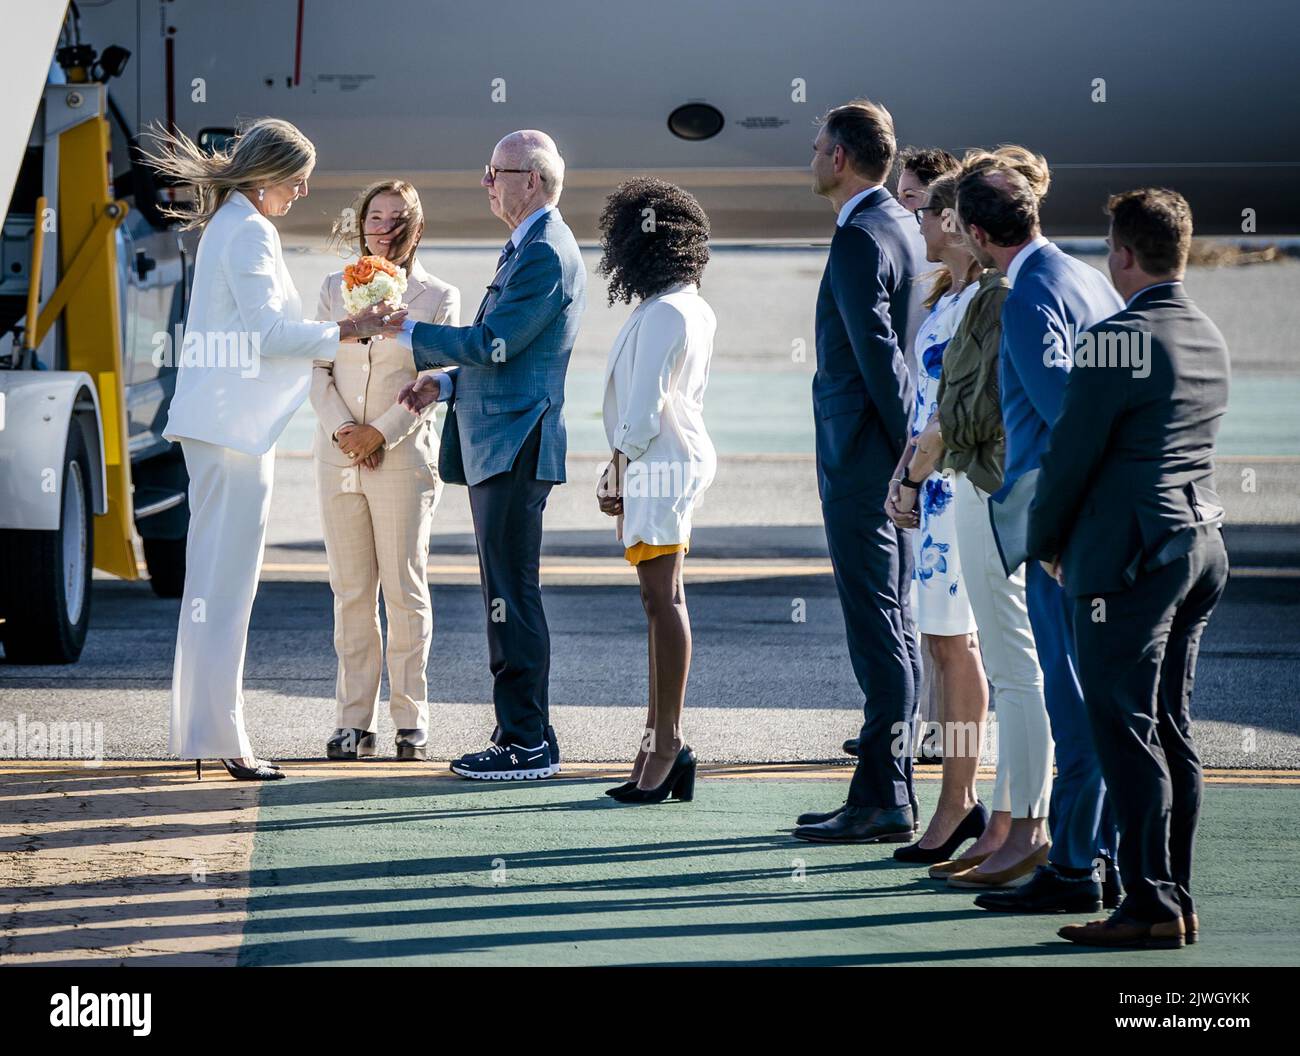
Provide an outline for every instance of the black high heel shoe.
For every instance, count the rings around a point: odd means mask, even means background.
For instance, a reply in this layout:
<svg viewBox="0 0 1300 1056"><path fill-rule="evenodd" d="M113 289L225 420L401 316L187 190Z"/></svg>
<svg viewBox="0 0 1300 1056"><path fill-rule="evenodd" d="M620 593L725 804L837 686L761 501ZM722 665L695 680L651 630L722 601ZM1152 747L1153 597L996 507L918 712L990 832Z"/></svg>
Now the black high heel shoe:
<svg viewBox="0 0 1300 1056"><path fill-rule="evenodd" d="M692 801L697 765L697 758L689 745L684 745L677 755L672 767L662 783L654 789L645 790L636 788L624 794L614 797L620 803L637 804L660 803L670 797L685 802Z"/></svg>
<svg viewBox="0 0 1300 1056"><path fill-rule="evenodd" d="M624 795L630 791L637 788L636 782L632 781L628 781L620 785L605 790L604 794L617 799Z"/></svg>
<svg viewBox="0 0 1300 1056"><path fill-rule="evenodd" d="M982 802L978 801L962 820L947 841L935 848L921 848L918 842L896 849L893 856L896 861L921 864L933 864L951 860L957 848L968 839L977 839L983 834L988 822L988 810Z"/></svg>
<svg viewBox="0 0 1300 1056"><path fill-rule="evenodd" d="M222 758L221 762L231 777L237 780L258 781L278 780L285 778L284 772L276 768L266 765L263 761L255 760L258 765L252 768L246 767L236 760L231 760Z"/></svg>

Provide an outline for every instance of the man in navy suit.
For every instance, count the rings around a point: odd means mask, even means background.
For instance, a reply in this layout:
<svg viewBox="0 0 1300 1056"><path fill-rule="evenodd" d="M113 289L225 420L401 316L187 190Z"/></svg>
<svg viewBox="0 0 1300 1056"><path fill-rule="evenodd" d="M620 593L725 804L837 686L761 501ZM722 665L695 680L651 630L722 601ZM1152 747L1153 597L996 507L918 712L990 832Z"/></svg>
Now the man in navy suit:
<svg viewBox="0 0 1300 1056"><path fill-rule="evenodd" d="M1077 335L1123 306L1117 294L1100 271L1064 253L1040 234L1037 196L1023 175L1008 164L984 159L969 165L958 186L958 213L969 241L984 265L996 267L1006 275L1012 287L1003 307L1000 358L1001 403L1007 439L1004 485L993 501L1003 498L1024 474L1037 469L1065 393ZM1079 681L1072 627L1072 606L1058 582L1033 560L1026 565L1026 603L1044 679L1044 693L1055 747L1057 771L1048 814L1052 845L1047 860L1022 887L979 894L975 903L985 909L1029 913L1098 910L1103 902L1102 886L1095 870L1098 857L1114 861L1116 837L1105 808L1105 788Z"/></svg>
<svg viewBox="0 0 1300 1056"><path fill-rule="evenodd" d="M890 481L907 439L914 384L908 365L912 336L923 315L924 290L913 281L925 271L925 249L915 220L882 185L897 153L892 118L883 106L857 99L828 112L813 146L814 191L829 200L839 214L815 309L817 368L813 383L818 482L828 546L846 626L850 661L864 696L864 722L858 740L858 761L845 804L834 812L801 814L794 836L814 842L909 842L917 820L912 784L912 732L921 670L915 630L908 602L913 551L906 531L895 528L884 511Z"/></svg>
<svg viewBox="0 0 1300 1056"><path fill-rule="evenodd" d="M406 323L416 368L455 366L454 389L442 435L438 472L445 482L467 484L481 570L497 725L490 747L452 762L451 769L463 777L481 779L548 778L559 769L559 748L549 721L548 692L550 642L539 582L543 511L552 486L565 480L566 435L563 414L565 375L585 304L585 269L575 240L557 208L565 166L550 135L530 130L512 133L498 143L482 179L493 213L513 230L472 326ZM403 400L412 410L424 406L437 396L437 383L425 377L404 390Z"/></svg>
<svg viewBox="0 0 1300 1056"><path fill-rule="evenodd" d="M1110 198L1109 271L1127 306L1086 334L1043 460L1030 515L1028 549L1059 576L1072 599L1079 669L1111 805L1120 827L1119 864L1127 896L1111 917L1061 929L1060 936L1083 945L1176 948L1197 939L1199 927L1191 892L1193 846L1202 792L1202 769L1191 738L1190 700L1201 637L1228 579L1228 562L1221 531L1223 510L1214 489L1214 442L1228 403L1230 360L1223 336L1187 295L1182 282L1192 235L1192 216L1186 201L1173 190L1148 188Z"/></svg>

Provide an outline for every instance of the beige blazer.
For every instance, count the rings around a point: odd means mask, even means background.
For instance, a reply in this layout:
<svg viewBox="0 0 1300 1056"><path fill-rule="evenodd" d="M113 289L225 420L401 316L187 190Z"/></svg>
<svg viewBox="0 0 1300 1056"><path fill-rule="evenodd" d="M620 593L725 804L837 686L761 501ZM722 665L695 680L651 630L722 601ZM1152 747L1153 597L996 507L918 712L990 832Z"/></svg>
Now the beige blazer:
<svg viewBox="0 0 1300 1056"><path fill-rule="evenodd" d="M365 342L340 342L333 361L314 361L310 399L319 420L313 447L315 457L326 464L345 467L353 464L339 448L334 434L347 423L372 425L384 435L386 443L380 470L437 466L439 442L435 421L437 402L417 416L395 402L400 388L417 375L411 352L394 339L384 338ZM459 290L426 273L417 258L412 264L404 297L412 321L459 325ZM318 315L320 319L341 320L348 316L342 300L342 270L328 276L322 285Z"/></svg>

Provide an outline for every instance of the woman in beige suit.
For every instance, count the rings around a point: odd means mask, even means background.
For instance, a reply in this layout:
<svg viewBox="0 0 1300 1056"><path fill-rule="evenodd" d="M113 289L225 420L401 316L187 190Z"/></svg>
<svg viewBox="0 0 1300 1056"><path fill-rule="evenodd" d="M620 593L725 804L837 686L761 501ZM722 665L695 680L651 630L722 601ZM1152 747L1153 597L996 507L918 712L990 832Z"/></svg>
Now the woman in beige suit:
<svg viewBox="0 0 1300 1056"><path fill-rule="evenodd" d="M382 587L388 623L387 662L397 759L422 759L426 757L428 720L426 665L433 631L433 614L426 573L432 515L442 491L437 469L439 439L434 420L437 402L415 415L396 402L400 387L417 376L410 353L394 339L341 346L333 361L316 361L310 397L319 421L313 450L335 618L337 728L326 744L329 759L351 760L375 755L383 648L377 598ZM425 222L417 191L406 181L388 180L373 184L361 193L352 225L336 225L335 235L363 253L382 256L406 270L408 285L404 297L410 318L423 322L459 324L459 291L428 274L415 257ZM322 319L343 319L342 271L329 275L322 286L319 314ZM443 398L450 394L450 377L439 377Z"/></svg>

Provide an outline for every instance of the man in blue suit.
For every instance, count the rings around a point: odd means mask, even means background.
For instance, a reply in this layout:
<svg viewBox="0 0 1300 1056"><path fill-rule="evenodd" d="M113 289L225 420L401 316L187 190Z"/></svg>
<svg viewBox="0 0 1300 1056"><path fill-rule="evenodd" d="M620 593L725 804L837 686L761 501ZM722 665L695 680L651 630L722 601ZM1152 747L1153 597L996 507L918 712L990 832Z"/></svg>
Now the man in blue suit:
<svg viewBox="0 0 1300 1056"><path fill-rule="evenodd" d="M508 135L497 144L482 180L493 213L513 230L473 324L462 327L421 323L405 324L417 369L457 366L438 461L442 480L467 485L480 562L497 728L487 749L456 759L450 768L463 777L481 779L547 778L559 770L559 747L549 721L548 691L550 639L541 597L539 573L543 512L552 485L565 481L566 434L563 413L565 375L585 304L585 269L575 240L557 208L565 167L551 136L529 129ZM438 382L421 378L403 397L409 408L417 409L436 397Z"/></svg>
<svg viewBox="0 0 1300 1056"><path fill-rule="evenodd" d="M864 99L830 110L813 145L814 190L829 200L839 214L816 306L817 369L813 383L818 483L829 550L846 626L850 661L864 696L864 722L858 740L858 761L845 805L831 812L801 814L794 836L808 841L837 843L910 842L917 823L912 786L912 733L920 672L915 629L908 602L913 561L909 533L894 527L884 512L890 480L907 441L914 385L907 362L913 333L922 319L924 290L914 281L926 269L924 245L915 220L882 185L897 152L892 119L885 108Z"/></svg>
<svg viewBox="0 0 1300 1056"><path fill-rule="evenodd" d="M1025 177L1007 164L985 158L969 165L958 186L958 212L968 239L983 263L1005 273L1012 288L1003 306L1000 357L1001 404L1007 439L1004 485L993 501L1006 497L1020 476L1037 469L1063 402L1077 335L1123 306L1103 273L1063 252L1040 234L1037 196ZM1052 845L1048 858L1023 887L979 894L975 904L990 910L1033 913L1100 910L1104 897L1096 869L1098 857L1114 862L1116 837L1105 806L1105 788L1079 680L1072 626L1072 606L1058 582L1035 560L1026 566L1026 600L1044 680L1044 693L1055 747L1057 771L1048 814ZM1115 869L1102 866L1107 879L1115 881ZM1111 887L1107 901L1117 901L1117 892Z"/></svg>

